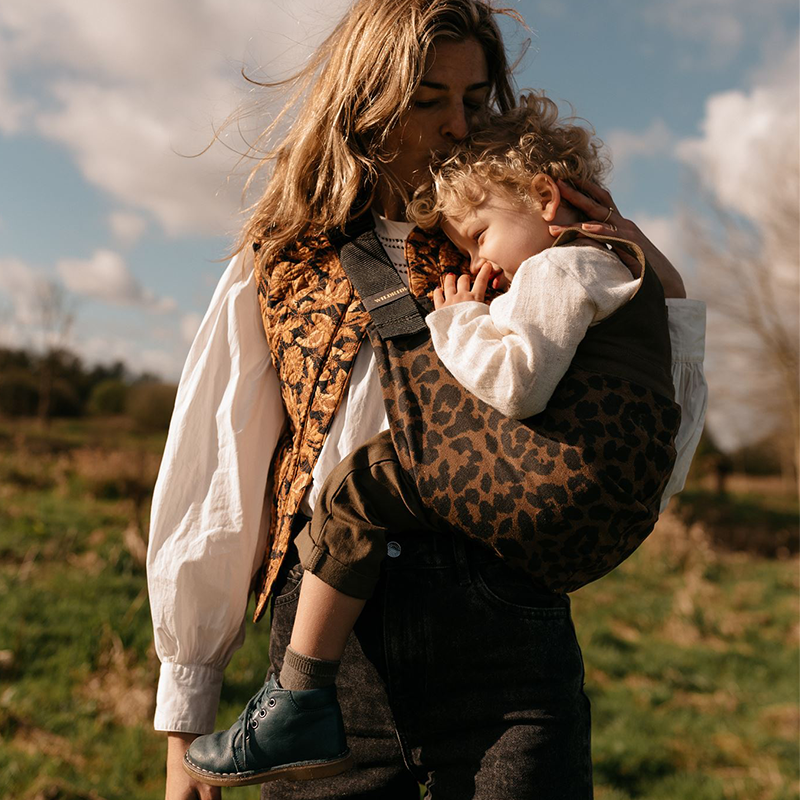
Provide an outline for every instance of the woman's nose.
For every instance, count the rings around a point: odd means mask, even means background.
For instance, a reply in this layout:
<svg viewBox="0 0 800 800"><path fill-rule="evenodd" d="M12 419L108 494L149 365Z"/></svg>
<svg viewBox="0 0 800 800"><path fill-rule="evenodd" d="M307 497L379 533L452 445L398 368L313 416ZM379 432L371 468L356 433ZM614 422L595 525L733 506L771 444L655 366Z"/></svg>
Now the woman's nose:
<svg viewBox="0 0 800 800"><path fill-rule="evenodd" d="M450 106L448 115L442 126L441 133L444 138L459 141L467 136L469 130L469 126L465 107L462 102L457 102Z"/></svg>

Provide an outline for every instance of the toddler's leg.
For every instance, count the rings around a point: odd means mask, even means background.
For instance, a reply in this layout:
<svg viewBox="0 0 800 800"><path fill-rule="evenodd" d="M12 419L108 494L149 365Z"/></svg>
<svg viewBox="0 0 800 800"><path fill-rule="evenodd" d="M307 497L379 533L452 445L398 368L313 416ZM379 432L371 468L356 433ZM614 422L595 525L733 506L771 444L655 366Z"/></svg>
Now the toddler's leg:
<svg viewBox="0 0 800 800"><path fill-rule="evenodd" d="M330 474L320 493L311 523L297 535L295 540L304 570L297 614L280 678L281 685L290 689L315 688L333 683L347 639L366 600L372 595L386 551L387 531L419 530L422 525L422 509L415 490L399 464L388 431L373 438L341 462Z"/></svg>
<svg viewBox="0 0 800 800"><path fill-rule="evenodd" d="M334 683L346 642L366 600L349 596L339 591L310 572L304 572L296 617L292 632L290 643L286 650L279 680L282 687L291 690L303 690L320 688Z"/></svg>
<svg viewBox="0 0 800 800"><path fill-rule="evenodd" d="M345 643L367 599L373 594L386 548L386 532L424 529L421 504L399 464L387 431L356 450L334 470L322 488L313 519L295 538L304 572L295 623L277 684L274 674L250 701L236 723L229 730L197 738L188 749L183 766L195 779L219 786L237 786L280 779L303 780L333 776L352 767L334 682Z"/></svg>

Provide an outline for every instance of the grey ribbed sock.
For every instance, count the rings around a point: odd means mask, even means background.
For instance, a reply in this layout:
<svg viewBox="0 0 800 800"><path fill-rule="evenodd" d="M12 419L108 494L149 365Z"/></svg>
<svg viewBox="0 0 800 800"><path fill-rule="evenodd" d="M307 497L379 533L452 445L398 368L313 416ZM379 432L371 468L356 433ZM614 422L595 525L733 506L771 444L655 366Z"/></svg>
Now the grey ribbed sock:
<svg viewBox="0 0 800 800"><path fill-rule="evenodd" d="M320 688L334 684L340 661L329 661L311 657L298 653L288 646L285 653L283 667L279 676L279 683L283 688L291 690L306 690Z"/></svg>

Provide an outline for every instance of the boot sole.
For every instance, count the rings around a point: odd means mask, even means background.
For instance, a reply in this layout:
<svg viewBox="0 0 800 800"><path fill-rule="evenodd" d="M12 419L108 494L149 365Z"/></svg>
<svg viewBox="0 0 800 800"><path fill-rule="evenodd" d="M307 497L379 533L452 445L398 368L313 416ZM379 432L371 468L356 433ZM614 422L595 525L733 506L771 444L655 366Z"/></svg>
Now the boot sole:
<svg viewBox="0 0 800 800"><path fill-rule="evenodd" d="M335 776L350 769L355 765L349 750L344 756L333 761L327 761L319 763L304 763L275 768L259 773L250 773L244 776L213 773L196 766L184 758L183 765L185 772L198 781L217 787L231 787L253 785L278 780L301 781L318 779Z"/></svg>

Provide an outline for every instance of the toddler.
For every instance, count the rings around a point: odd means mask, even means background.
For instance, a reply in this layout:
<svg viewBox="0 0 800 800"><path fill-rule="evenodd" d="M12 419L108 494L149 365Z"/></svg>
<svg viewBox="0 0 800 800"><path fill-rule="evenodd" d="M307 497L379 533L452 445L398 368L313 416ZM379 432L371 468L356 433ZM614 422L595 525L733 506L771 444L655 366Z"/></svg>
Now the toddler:
<svg viewBox="0 0 800 800"><path fill-rule="evenodd" d="M565 375L578 363L590 377L604 372L603 344L636 332L643 321L655 334L639 347L650 349L613 371L612 381L628 380L647 388L636 392L641 415L647 415L647 390L663 398L660 420L667 429L649 497L659 498L673 465L668 455L679 419L672 397L669 345L663 291L641 255L636 275L601 241L583 237L572 242L556 241L548 227L580 223L579 213L562 200L557 180L598 181L605 165L589 131L559 118L554 103L540 95L528 95L518 108L496 119L432 165L433 183L412 202L408 215L424 228L438 224L469 261L474 278L449 274L433 295L435 309L425 318L437 356L458 382L486 406L487 419L499 426L504 418L526 420L526 429L547 428L549 402L564 408ZM459 491L468 492L453 481L435 488L441 497L429 498L400 460L388 430L352 453L326 479L311 521L295 538L304 571L294 628L279 677L272 675L229 730L197 738L187 751L184 766L194 778L218 786L244 785L278 779L301 780L334 775L352 766L335 691L335 675L349 634L366 600L372 595L387 547L386 534L443 529L486 540L479 523L459 526ZM580 569L580 577L556 584L541 578L552 566L547 557L521 540L573 533L574 523L559 529L549 506L532 491L532 505L545 511L523 538L507 535L490 543L501 557L532 572L546 589L564 591L598 577L616 564ZM568 453L549 449L551 459L597 461L597 449L609 460L608 444L594 437L572 442ZM598 513L619 503L623 478L607 486L611 496ZM653 471L641 472L638 462L628 483L652 480ZM548 474L554 469L541 459L525 472ZM483 455L498 464L512 455L501 451ZM620 408L606 392L608 418ZM559 498L558 469L548 494ZM489 304L483 302L489 288L501 293ZM486 525L495 532L503 524L493 517ZM425 435L443 438L430 424Z"/></svg>

